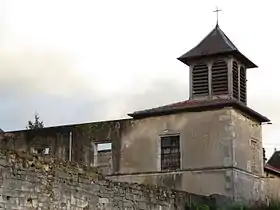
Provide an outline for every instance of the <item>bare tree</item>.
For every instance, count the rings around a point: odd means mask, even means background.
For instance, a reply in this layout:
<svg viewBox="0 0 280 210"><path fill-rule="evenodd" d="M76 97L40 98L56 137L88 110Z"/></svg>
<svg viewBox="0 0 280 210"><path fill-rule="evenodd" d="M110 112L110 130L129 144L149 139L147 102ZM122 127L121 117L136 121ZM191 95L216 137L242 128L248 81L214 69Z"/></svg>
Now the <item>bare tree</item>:
<svg viewBox="0 0 280 210"><path fill-rule="evenodd" d="M28 123L26 127L28 129L37 129L44 128L44 126L43 121L40 121L40 118L38 113L35 113L34 116L35 119L34 122L30 121L28 121Z"/></svg>

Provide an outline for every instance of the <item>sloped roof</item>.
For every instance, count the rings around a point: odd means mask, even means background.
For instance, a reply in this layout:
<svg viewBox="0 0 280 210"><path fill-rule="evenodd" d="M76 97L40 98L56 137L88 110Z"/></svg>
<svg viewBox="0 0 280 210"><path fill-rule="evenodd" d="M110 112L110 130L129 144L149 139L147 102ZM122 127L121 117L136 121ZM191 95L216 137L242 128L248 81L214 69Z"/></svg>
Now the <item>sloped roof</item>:
<svg viewBox="0 0 280 210"><path fill-rule="evenodd" d="M217 109L225 107L232 107L236 108L261 122L269 122L270 120L266 117L253 110L246 106L236 100L228 99L223 99L219 98L221 99L201 100L188 100L163 106L155 108L138 111L135 112L128 115L136 119L148 117L152 116L156 116L172 114L181 112L185 111L186 112L194 112L215 109Z"/></svg>
<svg viewBox="0 0 280 210"><path fill-rule="evenodd" d="M267 165L268 165L279 170L280 172L280 151L275 151L269 160L268 159Z"/></svg>
<svg viewBox="0 0 280 210"><path fill-rule="evenodd" d="M267 171L268 171L274 174L280 175L280 151L275 151L266 164L265 163L264 170Z"/></svg>
<svg viewBox="0 0 280 210"><path fill-rule="evenodd" d="M280 169L274 167L269 165L270 164L265 164L264 169L264 171L268 171L273 173L274 174L280 175Z"/></svg>
<svg viewBox="0 0 280 210"><path fill-rule="evenodd" d="M242 54L232 42L225 34L220 28L217 24L216 26L199 44L186 53L177 59L179 60L188 65L189 65L189 61L196 59L201 57L218 55L225 54L230 54L234 55L234 56L245 64L247 68L252 68L257 67L256 65Z"/></svg>

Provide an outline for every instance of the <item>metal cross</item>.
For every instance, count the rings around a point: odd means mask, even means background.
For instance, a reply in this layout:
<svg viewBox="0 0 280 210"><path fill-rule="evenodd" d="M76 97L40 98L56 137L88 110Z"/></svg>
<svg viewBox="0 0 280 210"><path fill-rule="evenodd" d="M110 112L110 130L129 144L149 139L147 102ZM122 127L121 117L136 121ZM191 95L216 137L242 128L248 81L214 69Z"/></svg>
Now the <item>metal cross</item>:
<svg viewBox="0 0 280 210"><path fill-rule="evenodd" d="M216 12L217 18L217 26L218 24L218 12L222 11L220 8L219 10L217 6L215 11L212 12Z"/></svg>

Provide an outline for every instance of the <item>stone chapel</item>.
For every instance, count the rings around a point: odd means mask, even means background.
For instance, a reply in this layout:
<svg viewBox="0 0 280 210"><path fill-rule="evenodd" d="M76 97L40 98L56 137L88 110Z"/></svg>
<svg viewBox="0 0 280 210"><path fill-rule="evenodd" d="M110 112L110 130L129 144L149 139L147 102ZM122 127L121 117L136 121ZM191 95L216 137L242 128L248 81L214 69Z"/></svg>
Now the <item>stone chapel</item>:
<svg viewBox="0 0 280 210"><path fill-rule="evenodd" d="M1 148L27 151L44 155L48 155L90 166L98 167L109 179L122 181L164 186L175 189L203 195L221 194L236 200L259 200L264 190L262 178L264 174L264 169L262 141L262 124L271 121L267 118L247 106L247 81L246 72L258 66L239 51L217 24L211 32L197 45L177 59L189 67L189 99L184 101L146 110L139 111L129 114L129 119L59 126L33 130L26 130L9 132L9 137L1 141ZM101 146L106 144L106 148Z"/></svg>

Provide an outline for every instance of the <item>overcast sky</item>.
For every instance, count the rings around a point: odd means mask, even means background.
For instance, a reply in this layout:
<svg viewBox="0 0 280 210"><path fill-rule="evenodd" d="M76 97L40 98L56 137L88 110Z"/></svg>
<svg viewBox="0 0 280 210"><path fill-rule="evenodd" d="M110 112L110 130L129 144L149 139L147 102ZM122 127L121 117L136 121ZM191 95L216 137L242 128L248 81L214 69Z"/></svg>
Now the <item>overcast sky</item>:
<svg viewBox="0 0 280 210"><path fill-rule="evenodd" d="M250 69L248 73L248 106L272 119L273 125L265 125L263 131L263 140L270 156L275 146L280 149L280 113L277 108L280 107L279 72L279 63L280 34L278 21L280 17L278 1L255 1L189 0L117 0L90 1L58 0L24 0L0 0L0 7L0 114L0 126L5 130L23 129L27 121L32 119L35 111L39 113L46 126L121 118L125 117L128 112L188 99L188 67L175 59L193 47L215 27L216 17L213 11L217 5L223 10L219 15L219 23L221 28L240 50L244 54L260 67L257 69Z"/></svg>

